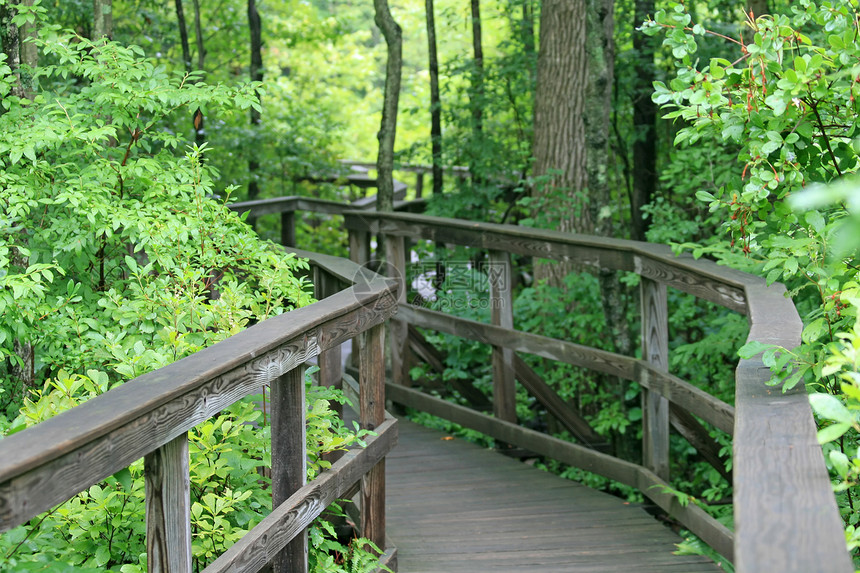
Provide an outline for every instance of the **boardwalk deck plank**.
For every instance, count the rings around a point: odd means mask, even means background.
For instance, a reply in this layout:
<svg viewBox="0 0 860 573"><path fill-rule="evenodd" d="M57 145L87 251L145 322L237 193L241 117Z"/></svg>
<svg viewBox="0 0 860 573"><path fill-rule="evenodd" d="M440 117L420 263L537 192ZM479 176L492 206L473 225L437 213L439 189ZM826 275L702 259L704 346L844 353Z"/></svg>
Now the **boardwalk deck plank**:
<svg viewBox="0 0 860 573"><path fill-rule="evenodd" d="M530 571L574 573L595 572L721 572L720 567L703 557L672 555L680 538L636 505L560 478L462 440L401 420L398 446L387 458L387 509L388 535L398 549L399 573L501 573Z"/></svg>

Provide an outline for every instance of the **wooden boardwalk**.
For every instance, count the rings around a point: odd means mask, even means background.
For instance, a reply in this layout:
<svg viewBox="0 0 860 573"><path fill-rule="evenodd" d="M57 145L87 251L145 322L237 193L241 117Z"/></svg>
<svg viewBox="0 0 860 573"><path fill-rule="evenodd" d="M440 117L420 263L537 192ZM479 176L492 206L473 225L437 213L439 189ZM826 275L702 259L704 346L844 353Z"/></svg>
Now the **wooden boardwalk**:
<svg viewBox="0 0 860 573"><path fill-rule="evenodd" d="M625 504L621 499L560 478L459 439L445 439L445 435L401 419L399 444L387 457L387 535L398 549L399 573L570 572L716 572L722 569L703 557L672 555L679 537L639 507Z"/></svg>

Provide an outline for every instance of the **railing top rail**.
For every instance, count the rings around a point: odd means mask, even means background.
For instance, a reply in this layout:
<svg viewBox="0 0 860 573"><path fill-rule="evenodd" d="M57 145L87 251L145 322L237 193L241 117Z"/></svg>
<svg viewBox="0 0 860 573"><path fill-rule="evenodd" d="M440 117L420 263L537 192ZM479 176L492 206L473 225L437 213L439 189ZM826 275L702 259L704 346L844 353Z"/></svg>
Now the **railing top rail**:
<svg viewBox="0 0 860 573"><path fill-rule="evenodd" d="M734 439L735 561L739 571L852 571L851 559L845 549L841 523L803 384L788 393L770 383L770 371L759 359L741 360L736 372L736 402ZM544 258L571 261L595 268L631 271L747 315L750 323L749 339L790 349L799 344L802 323L794 305L781 284L767 285L761 278L686 255L676 256L665 246L625 240L563 233L555 231L406 214L405 213L345 212L346 227L352 230L429 240Z"/></svg>
<svg viewBox="0 0 860 573"><path fill-rule="evenodd" d="M689 255L676 256L664 245L508 225L493 224L404 213L390 213L346 211L344 215L348 229L432 240L467 246L505 251L523 255L576 262L584 266L633 272L660 282L742 313L747 313L745 290L748 285L764 284L763 279L702 259L695 259Z"/></svg>
<svg viewBox="0 0 860 573"><path fill-rule="evenodd" d="M80 405L21 432L0 440L0 532L18 524L123 468L247 395L259 391L264 384L298 366L309 358L352 337L371 326L381 323L395 312L397 284L345 260L338 260L334 272L350 283L353 277L364 280L322 301L266 320L217 344L167 366L134 379ZM332 257L322 256L319 265L333 264Z"/></svg>

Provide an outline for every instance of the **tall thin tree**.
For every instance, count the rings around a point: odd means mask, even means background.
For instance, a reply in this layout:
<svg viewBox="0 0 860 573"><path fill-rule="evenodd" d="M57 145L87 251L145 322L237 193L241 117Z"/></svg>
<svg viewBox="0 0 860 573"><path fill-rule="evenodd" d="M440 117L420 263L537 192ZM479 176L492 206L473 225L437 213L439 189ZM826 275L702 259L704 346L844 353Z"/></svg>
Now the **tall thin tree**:
<svg viewBox="0 0 860 573"><path fill-rule="evenodd" d="M255 0L248 0L248 16L250 36L250 66L249 71L251 81L258 82L263 80L262 43L262 29L260 17ZM255 153L256 145L249 157L249 173L248 198L252 200L259 196L259 188L257 178L260 165ZM256 134L261 123L261 113L252 107L250 111L250 123L252 131Z"/></svg>
<svg viewBox="0 0 860 573"><path fill-rule="evenodd" d="M393 17L387 0L374 0L375 22L385 38L388 50L381 125L378 133L379 145L377 160L378 191L377 200L377 211L392 211L394 194L393 176L394 145L396 137L396 127L402 69L402 30Z"/></svg>
<svg viewBox="0 0 860 573"><path fill-rule="evenodd" d="M175 0L175 7L179 31L183 62L184 67L187 73L192 72L192 65L190 48L187 27L182 0Z"/></svg>
<svg viewBox="0 0 860 573"><path fill-rule="evenodd" d="M433 194L441 194L443 187L442 142L442 109L439 85L439 70L436 34L434 0L425 0L430 83L431 140L433 189Z"/></svg>

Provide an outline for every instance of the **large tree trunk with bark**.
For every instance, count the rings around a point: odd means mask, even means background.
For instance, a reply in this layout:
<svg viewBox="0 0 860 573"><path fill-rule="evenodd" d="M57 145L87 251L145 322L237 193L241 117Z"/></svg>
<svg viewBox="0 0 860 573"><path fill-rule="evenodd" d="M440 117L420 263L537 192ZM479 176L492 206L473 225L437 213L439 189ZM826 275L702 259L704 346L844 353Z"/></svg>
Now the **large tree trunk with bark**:
<svg viewBox="0 0 860 573"><path fill-rule="evenodd" d="M377 161L377 176L378 180L377 211L393 211L393 200L394 194L393 177L394 146L396 135L396 126L402 70L402 31L391 14L387 0L374 0L375 14L375 22L385 38L388 49L384 95L381 124L378 134L379 146Z"/></svg>
<svg viewBox="0 0 860 573"><path fill-rule="evenodd" d="M581 1L557 0L546 0L543 5L540 24L540 44L538 56L534 117L534 174L538 181L533 191L536 218L551 218L546 223L552 228L567 232L590 233L594 228L587 205L585 191L587 180L585 125L583 118L587 80L586 31L586 3ZM536 280L546 279L558 285L571 269L570 264L560 263L538 264L534 267Z"/></svg>
<svg viewBox="0 0 860 573"><path fill-rule="evenodd" d="M113 32L112 5L112 0L93 0L94 16L93 39L100 39L104 37L111 39Z"/></svg>
<svg viewBox="0 0 860 573"><path fill-rule="evenodd" d="M430 83L431 140L432 162L433 194L441 194L443 189L442 142L442 128L441 123L442 111L439 87L439 71L434 8L434 0L425 0Z"/></svg>

